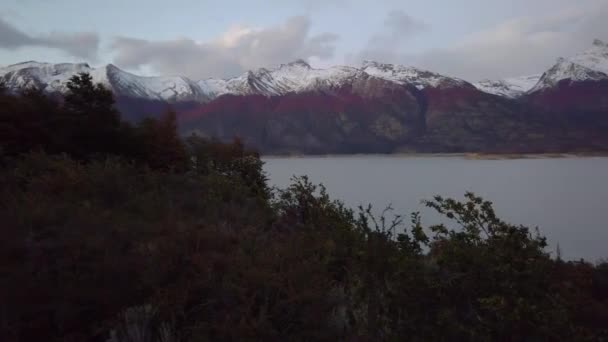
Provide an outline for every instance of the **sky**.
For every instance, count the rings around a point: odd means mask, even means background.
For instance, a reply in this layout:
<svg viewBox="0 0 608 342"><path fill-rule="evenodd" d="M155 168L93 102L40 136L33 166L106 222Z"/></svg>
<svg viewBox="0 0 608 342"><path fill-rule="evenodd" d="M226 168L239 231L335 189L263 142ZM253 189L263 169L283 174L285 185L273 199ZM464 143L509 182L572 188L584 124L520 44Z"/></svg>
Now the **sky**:
<svg viewBox="0 0 608 342"><path fill-rule="evenodd" d="M557 58L570 56L589 47L594 39L608 40L608 0L427 0L423 1L399 0L170 0L0 0L0 66L31 60L46 62L87 62L94 67L112 63L121 68L143 75L183 75L197 80L212 77L231 78L251 69L262 67L270 68L302 58L315 67L322 68L334 65L360 65L363 60L409 65L472 81L541 73L555 63Z"/></svg>

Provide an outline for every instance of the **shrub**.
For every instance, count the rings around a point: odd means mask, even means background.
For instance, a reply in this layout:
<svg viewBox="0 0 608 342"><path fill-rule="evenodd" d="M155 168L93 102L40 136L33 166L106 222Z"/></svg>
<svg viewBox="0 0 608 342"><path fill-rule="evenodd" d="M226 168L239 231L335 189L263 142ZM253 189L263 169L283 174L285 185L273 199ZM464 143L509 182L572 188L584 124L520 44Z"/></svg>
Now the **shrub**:
<svg viewBox="0 0 608 342"><path fill-rule="evenodd" d="M229 144L193 136L183 142L176 133L176 114L170 111L158 120L146 120L134 127L115 116L111 94L82 74L72 80L71 92L63 105L33 90L19 96L0 92L0 235L0 336L6 341L67 341L160 342L220 340L323 341L346 340L608 340L608 268L605 263L569 262L552 259L545 251L546 241L538 232L497 219L490 203L468 192L463 202L438 196L424 203L446 217L448 224L424 227L419 213L411 215L411 227L405 228L401 216L389 217L390 207L377 217L370 207L351 210L304 177L294 178L290 186L282 190L269 188L258 153L249 150L237 139ZM101 126L99 141L80 143L77 128Z"/></svg>

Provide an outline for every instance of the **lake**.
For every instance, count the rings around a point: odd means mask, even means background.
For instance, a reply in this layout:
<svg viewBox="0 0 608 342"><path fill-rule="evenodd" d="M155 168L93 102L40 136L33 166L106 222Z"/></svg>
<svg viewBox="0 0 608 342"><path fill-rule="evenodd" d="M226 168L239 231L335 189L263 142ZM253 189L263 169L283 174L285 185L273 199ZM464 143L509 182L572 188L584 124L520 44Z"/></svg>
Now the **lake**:
<svg viewBox="0 0 608 342"><path fill-rule="evenodd" d="M464 156L360 156L302 157L263 157L271 185L286 187L293 175L308 175L312 183L323 183L332 197L343 201L350 207L371 203L378 212L391 203L397 213L407 215L414 211L420 211L424 225L438 223L438 217L419 203L424 199L430 199L436 194L461 200L467 190L493 202L498 216L507 222L539 228L549 241L548 251L554 251L559 242L564 259L584 259L592 261L608 257L608 191L608 157L565 157L559 158L531 157L520 159L469 159Z"/></svg>

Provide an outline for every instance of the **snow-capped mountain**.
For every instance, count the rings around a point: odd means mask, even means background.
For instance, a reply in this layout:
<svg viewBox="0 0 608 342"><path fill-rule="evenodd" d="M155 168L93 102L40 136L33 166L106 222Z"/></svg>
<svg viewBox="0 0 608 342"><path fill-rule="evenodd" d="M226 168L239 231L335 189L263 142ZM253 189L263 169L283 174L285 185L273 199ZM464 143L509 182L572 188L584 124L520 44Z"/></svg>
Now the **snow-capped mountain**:
<svg viewBox="0 0 608 342"><path fill-rule="evenodd" d="M429 87L443 87L466 86L470 86L470 84L463 80L449 77L428 71L408 66L380 63L372 61L364 61L361 70L370 75L402 84L406 84L407 83L415 85L418 89L423 89Z"/></svg>
<svg viewBox="0 0 608 342"><path fill-rule="evenodd" d="M608 74L608 44L596 38L593 43L592 47L585 51L570 58L569 57L569 61L576 64L581 65L590 69Z"/></svg>
<svg viewBox="0 0 608 342"><path fill-rule="evenodd" d="M593 43L592 47L583 52L568 58L559 58L554 66L553 66L543 74L504 79L499 81L485 80L474 84L478 89L485 92L511 98L515 98L523 95L527 93L531 93L555 87L559 83L564 80L569 80L570 82L591 81L596 81L608 79L608 45L600 40L596 39Z"/></svg>
<svg viewBox="0 0 608 342"><path fill-rule="evenodd" d="M238 77L226 80L214 79L202 80L197 84L209 94L216 96L225 94L242 95L258 94L268 96L273 96L310 91L320 91L340 87L362 74L360 70L351 67L339 66L323 69L314 69L301 59L291 63L282 65L274 69L261 68L254 71L250 71Z"/></svg>
<svg viewBox="0 0 608 342"><path fill-rule="evenodd" d="M173 102L186 101L206 102L225 94L240 95L251 95L278 96L290 93L323 92L351 84L358 79L377 78L400 85L411 84L419 89L434 87L473 86L465 81L410 67L372 62L365 62L361 69L347 66L336 66L324 69L314 69L302 59L270 69L262 68L250 71L232 79L207 79L196 82L185 77L143 77L126 72L111 64L98 68L92 68L87 63L75 64L56 64L33 62L27 62L0 68L0 81L4 81L9 88L16 90L31 87L36 87L50 93L57 92L61 93L67 90L66 85L70 77L81 72L91 73L94 81L104 84L120 96Z"/></svg>
<svg viewBox="0 0 608 342"><path fill-rule="evenodd" d="M56 64L27 62L0 68L0 80L13 91L35 86L49 93L64 93L69 78L80 72L88 72L95 82L102 83L115 93L117 108L125 120L137 122L145 117L161 115L169 101L179 115L179 127L183 134L195 133L228 141L238 135L249 145L265 152L280 153L385 153L399 151L443 152L548 152L608 150L608 45L596 40L591 48L570 58L563 58L542 74L473 83L413 67L367 61L358 67L338 66L318 70L301 60L271 68L261 68L248 71L235 78L194 80L184 77L143 77L124 71L113 65L94 68L87 64Z"/></svg>
<svg viewBox="0 0 608 342"><path fill-rule="evenodd" d="M212 96L217 96L225 94L242 95L258 94L268 96L278 96L290 93L319 92L331 91L346 85L352 85L355 80L374 78L390 82L399 85L412 85L420 90L426 88L473 87L470 83L456 78L452 78L428 71L406 66L365 61L361 68L346 66L335 66L324 69L314 69L302 59L291 63L281 65L273 69L260 68L254 71L250 71L238 77L226 80L209 79L198 82L199 86Z"/></svg>
<svg viewBox="0 0 608 342"><path fill-rule="evenodd" d="M543 74L539 81L529 92L533 92L557 86L559 82L566 80L571 82L588 81L597 81L605 79L608 79L608 75L604 73L573 62L561 57L555 65Z"/></svg>
<svg viewBox="0 0 608 342"><path fill-rule="evenodd" d="M563 80L568 80L572 82L608 80L608 44L596 39L593 43L592 47L585 51L569 58L559 58L556 64L543 74L539 82L529 92L533 92L553 87Z"/></svg>
<svg viewBox="0 0 608 342"><path fill-rule="evenodd" d="M559 58L556 64L543 74L539 82L529 91L532 92L538 91L556 86L560 82L564 80L568 80L572 82L608 80L608 44L596 39L593 43L593 46L587 50L570 58Z"/></svg>
<svg viewBox="0 0 608 342"><path fill-rule="evenodd" d="M111 88L116 92L123 95L138 98L155 99L174 102L183 101L205 101L211 99L208 95L200 89L197 83L185 77L180 76L168 77L144 77L135 75L124 71L109 63L105 68L104 76L106 77Z"/></svg>
<svg viewBox="0 0 608 342"><path fill-rule="evenodd" d="M508 78L496 81L490 80L484 80L474 84L478 89L484 92L501 96L511 98L519 97L534 87L541 78L542 74L536 74L534 75Z"/></svg>
<svg viewBox="0 0 608 342"><path fill-rule="evenodd" d="M206 93L194 82L185 77L143 77L126 72L111 64L98 68L93 68L85 63L72 64L68 63L54 64L29 61L0 68L0 81L4 82L9 89L17 90L35 87L50 93L65 93L68 80L77 73L86 72L92 76L94 82L103 84L121 96L166 101L202 101L210 99Z"/></svg>
<svg viewBox="0 0 608 342"><path fill-rule="evenodd" d="M50 92L61 92L65 90L65 85L68 79L73 75L82 72L86 72L95 77L97 82L101 82L99 75L96 75L95 70L85 63L72 64L70 63L52 64L46 63L40 63L33 61L29 61L8 66L4 68L0 68L0 78L6 85L10 89L23 89L33 87L41 89Z"/></svg>
<svg viewBox="0 0 608 342"><path fill-rule="evenodd" d="M534 92L553 87L563 80L579 81L608 79L608 44L596 39L591 48L570 58L560 58L554 66L542 74L510 78L496 81L486 80L473 84L463 80L408 66L380 63L372 61L365 61L360 68L345 66L336 66L324 69L315 69L304 61L300 60L269 69L264 68L248 71L237 77L229 79L208 79L197 81L182 76L162 77L142 77L122 70L111 64L98 68L93 68L85 63L63 63L59 64L41 63L32 61L11 65L0 69L0 82L4 82L10 89L17 90L35 86L49 93L66 91L66 84L70 77L81 72L91 73L94 81L102 83L114 91L116 95L132 98L173 102L207 102L225 94L240 95L248 95L281 96L289 93L324 92L351 84L356 80L375 78L401 85L412 85L419 89L434 88L446 89L460 87L474 89L508 98L515 98Z"/></svg>

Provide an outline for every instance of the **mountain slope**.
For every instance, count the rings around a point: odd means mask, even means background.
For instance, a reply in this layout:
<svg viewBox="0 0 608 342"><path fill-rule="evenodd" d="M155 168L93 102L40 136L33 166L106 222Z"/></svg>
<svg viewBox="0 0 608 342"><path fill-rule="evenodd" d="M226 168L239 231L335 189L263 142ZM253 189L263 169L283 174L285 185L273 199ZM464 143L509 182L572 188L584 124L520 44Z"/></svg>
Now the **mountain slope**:
<svg viewBox="0 0 608 342"><path fill-rule="evenodd" d="M33 87L41 89L48 92L63 92L67 89L65 85L67 81L71 76L81 72L85 72L89 73L94 77L96 81L106 84L99 76L95 69L91 68L88 64L84 63L73 64L69 63L53 64L30 61L8 66L0 69L0 78L8 88L16 91L22 89Z"/></svg>
<svg viewBox="0 0 608 342"><path fill-rule="evenodd" d="M567 59L561 59L543 74L493 81L483 81L476 84L416 68L368 61L359 68L340 66L317 70L301 60L271 68L251 70L231 79L210 79L194 81L184 77L141 77L121 70L112 64L99 68L92 68L86 64L53 64L28 62L0 68L0 78L13 92L28 87L38 87L50 93L63 93L68 78L79 72L89 72L95 81L105 85L115 92L118 107L128 119L135 121L147 116L160 114L169 102L179 115L180 130L186 135L193 132L226 140L239 136L247 143L266 153L377 153L404 152L499 152L503 153L538 152L608 151L608 45L596 40L590 49Z"/></svg>
<svg viewBox="0 0 608 342"><path fill-rule="evenodd" d="M334 153L385 153L394 152L397 146L412 144L424 131L424 109L419 100L420 93L416 88L404 86L361 73L360 77L342 85L330 85L326 91L320 91L298 92L290 92L281 96L266 96L259 94L222 96L181 116L181 127L184 134L196 133L206 136L214 136L226 141L236 136L241 137L247 145L254 146L265 153L309 153L313 154Z"/></svg>
<svg viewBox="0 0 608 342"><path fill-rule="evenodd" d="M330 92L351 83L357 78L377 77L401 85L413 85L420 89L428 87L443 87L472 86L465 81L410 67L372 62L366 62L361 69L345 66L336 66L325 69L315 69L301 59L272 69L260 68L230 79L208 79L195 82L185 77L143 77L126 72L111 64L98 68L93 68L86 64L55 64L32 62L16 64L0 69L0 80L5 82L10 89L17 90L32 87L40 88L50 93L66 91L66 84L70 77L81 72L91 73L95 82L102 83L114 91L117 97L129 97L147 100L159 100L171 102L190 101L206 102L223 95L249 95L280 96L292 93L321 92Z"/></svg>
<svg viewBox="0 0 608 342"><path fill-rule="evenodd" d="M580 53L568 58L559 58L555 65L542 74L518 77L495 81L489 80L484 80L474 84L478 89L487 93L493 94L510 98L517 98L527 94L557 87L562 82L568 82L573 83L577 82L600 81L608 78L608 45L600 40L596 39L590 48Z"/></svg>
<svg viewBox="0 0 608 342"><path fill-rule="evenodd" d="M608 75L600 71L594 70L580 64L575 63L570 60L560 58L556 64L542 75L537 84L533 88L528 91L531 93L549 88L556 87L561 82L567 81L567 82L598 81L608 79Z"/></svg>
<svg viewBox="0 0 608 342"><path fill-rule="evenodd" d="M372 61L364 61L361 70L372 76L381 78L401 84L413 84L419 89L424 89L430 87L454 87L471 86L468 82L455 78L445 76L425 70L399 65L379 63Z"/></svg>
<svg viewBox="0 0 608 342"><path fill-rule="evenodd" d="M596 38L593 43L592 47L585 51L569 59L572 62L576 64L581 65L590 69L601 72L608 75L608 44Z"/></svg>
<svg viewBox="0 0 608 342"><path fill-rule="evenodd" d="M526 95L523 99L535 111L554 119L556 118L566 120L569 126L578 125L586 125L594 130L599 127L608 127L608 45L599 40L595 40L592 46L585 51L569 58L559 58L557 63L543 74L539 81Z"/></svg>
<svg viewBox="0 0 608 342"><path fill-rule="evenodd" d="M117 93L123 96L169 101L169 102L192 101L208 101L211 97L201 90L197 83L185 77L180 76L170 77L142 77L123 71L110 63L105 68L105 75L111 88Z"/></svg>
<svg viewBox="0 0 608 342"><path fill-rule="evenodd" d="M150 100L173 102L187 101L206 102L223 95L248 95L281 96L289 93L322 92L338 88L366 75L379 78L402 85L412 85L421 90L429 88L474 87L484 92L508 98L518 98L528 93L556 86L562 80L580 81L591 80L595 81L603 79L608 75L608 45L599 40L595 40L591 48L570 58L560 58L557 63L543 74L509 78L497 81L483 80L473 85L463 80L412 67L367 61L359 68L344 66L337 66L324 69L315 69L301 59L272 69L260 68L230 79L209 79L194 81L182 76L168 77L142 77L124 71L111 64L98 68L93 68L85 63L72 64L68 63L53 64L30 61L0 68L0 81L4 81L10 89L17 90L29 87L37 87L49 92L65 92L68 79L76 73L87 72L91 74L96 82L100 82L113 90L118 97L128 97Z"/></svg>
<svg viewBox="0 0 608 342"><path fill-rule="evenodd" d="M591 47L585 51L569 58L559 58L556 64L544 73L536 86L529 91L532 92L554 87L563 80L567 80L571 82L592 81L599 81L608 79L608 44L596 39Z"/></svg>
<svg viewBox="0 0 608 342"><path fill-rule="evenodd" d="M91 74L94 82L102 84L113 90L117 97L129 97L172 102L185 101L205 101L211 99L199 87L196 83L185 77L143 77L126 72L111 64L98 68L93 68L85 63L74 64L66 63L58 64L42 63L31 61L0 68L0 79L11 89L16 91L30 87L35 87L50 93L64 93L67 89L66 85L70 77L78 73L85 72Z"/></svg>
<svg viewBox="0 0 608 342"><path fill-rule="evenodd" d="M534 74L536 75L523 76L503 79L503 80L494 81L490 80L483 80L474 84L477 89L487 93L510 98L516 98L524 94L535 86L541 78L542 74Z"/></svg>

